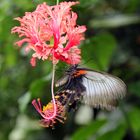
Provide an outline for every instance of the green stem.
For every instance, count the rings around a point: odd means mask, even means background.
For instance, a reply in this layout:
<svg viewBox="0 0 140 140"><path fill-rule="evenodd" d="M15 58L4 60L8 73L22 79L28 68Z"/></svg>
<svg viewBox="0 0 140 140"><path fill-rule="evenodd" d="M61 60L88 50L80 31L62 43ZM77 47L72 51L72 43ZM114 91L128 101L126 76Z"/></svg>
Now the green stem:
<svg viewBox="0 0 140 140"><path fill-rule="evenodd" d="M58 5L59 4L59 0L57 0L56 4Z"/></svg>

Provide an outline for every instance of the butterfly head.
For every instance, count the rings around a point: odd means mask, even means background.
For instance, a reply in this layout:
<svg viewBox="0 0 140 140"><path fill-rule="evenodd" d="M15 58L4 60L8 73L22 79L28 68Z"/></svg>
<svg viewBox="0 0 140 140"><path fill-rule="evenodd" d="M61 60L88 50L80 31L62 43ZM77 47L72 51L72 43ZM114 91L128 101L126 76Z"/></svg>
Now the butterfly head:
<svg viewBox="0 0 140 140"><path fill-rule="evenodd" d="M67 69L64 76L56 82L55 86L57 87L62 86L67 83L71 82L76 79L81 77L82 79L82 76L86 74L88 72L86 70L82 68L78 68L78 65L73 65L68 69Z"/></svg>
<svg viewBox="0 0 140 140"><path fill-rule="evenodd" d="M74 65L71 65L66 71L66 75L68 75L72 76L77 70L78 64Z"/></svg>

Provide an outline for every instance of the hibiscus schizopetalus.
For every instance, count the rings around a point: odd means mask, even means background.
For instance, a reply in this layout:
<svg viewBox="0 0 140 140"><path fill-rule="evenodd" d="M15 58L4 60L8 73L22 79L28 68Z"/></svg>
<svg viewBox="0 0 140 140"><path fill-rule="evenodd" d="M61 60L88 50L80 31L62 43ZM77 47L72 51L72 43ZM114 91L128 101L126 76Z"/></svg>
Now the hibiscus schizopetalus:
<svg viewBox="0 0 140 140"><path fill-rule="evenodd" d="M76 13L72 11L71 6L72 6L79 3L77 2L62 2L58 4L53 6L50 6L45 3L38 5L35 11L31 12L26 12L24 16L15 18L15 20L19 21L20 25L13 28L12 29L12 33L18 33L18 34L21 39L15 43L20 47L24 47L27 54L30 50L32 54L30 61L30 62L32 66L36 66L36 61L37 59L48 60L52 61L53 65L51 90L52 94L52 100L47 105L42 108L41 102L40 99L36 100L33 100L32 103L35 108L42 117L43 119L39 122L45 127L54 126L54 124L58 121L63 123L65 119L66 109L66 105L61 104L61 96L57 100L54 95L53 88L54 83L55 65L60 61L58 60L63 61L69 64L77 64L80 62L81 58L80 53L81 55L81 51L78 47L78 44L79 46L81 40L84 40L84 36L83 34L86 30L86 26L79 26L76 22L78 17Z"/></svg>
<svg viewBox="0 0 140 140"><path fill-rule="evenodd" d="M12 29L12 33L18 33L21 40L16 42L16 43L20 48L24 43L26 46L25 48L26 52L33 50L31 61L32 66L36 66L36 58L44 60L48 59L52 61L54 65L55 64L60 60L65 62L69 64L77 64L79 63L81 58L80 54L81 52L78 46L80 43L80 41L84 39L83 33L85 32L86 28L85 26L80 26L76 24L77 16L77 14L71 10L71 6L72 6L79 3L77 2L61 2L60 4L52 6L50 6L45 3L38 5L35 11L31 12L26 12L25 14L22 18L18 17L14 19L20 21L20 26L17 26Z"/></svg>

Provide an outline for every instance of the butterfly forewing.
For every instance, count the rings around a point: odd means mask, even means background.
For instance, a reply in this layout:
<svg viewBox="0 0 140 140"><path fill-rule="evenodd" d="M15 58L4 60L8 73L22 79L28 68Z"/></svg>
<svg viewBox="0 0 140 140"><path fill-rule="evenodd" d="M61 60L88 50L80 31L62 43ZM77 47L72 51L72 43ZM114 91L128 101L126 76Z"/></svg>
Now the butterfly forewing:
<svg viewBox="0 0 140 140"><path fill-rule="evenodd" d="M58 87L62 86L68 82L69 77L70 76L66 75L64 76L55 83L55 86Z"/></svg>

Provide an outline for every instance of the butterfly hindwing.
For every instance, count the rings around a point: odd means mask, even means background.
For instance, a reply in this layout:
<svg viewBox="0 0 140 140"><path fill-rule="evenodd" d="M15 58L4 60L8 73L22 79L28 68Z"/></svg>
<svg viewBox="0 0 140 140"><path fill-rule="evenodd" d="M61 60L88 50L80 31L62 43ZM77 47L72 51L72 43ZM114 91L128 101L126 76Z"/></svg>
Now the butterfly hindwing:
<svg viewBox="0 0 140 140"><path fill-rule="evenodd" d="M77 108L77 104L79 103L81 96L82 95L74 92L76 91L72 90L70 90L66 89L68 90L63 90L56 93L55 98L57 100L64 106L66 106L67 110L70 111L71 111L71 109L75 110Z"/></svg>

